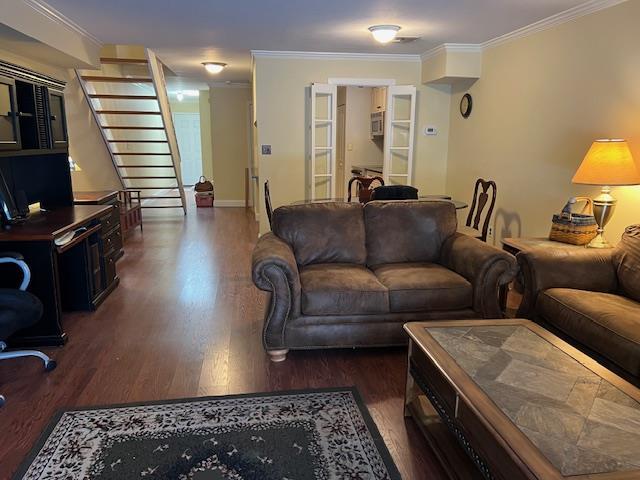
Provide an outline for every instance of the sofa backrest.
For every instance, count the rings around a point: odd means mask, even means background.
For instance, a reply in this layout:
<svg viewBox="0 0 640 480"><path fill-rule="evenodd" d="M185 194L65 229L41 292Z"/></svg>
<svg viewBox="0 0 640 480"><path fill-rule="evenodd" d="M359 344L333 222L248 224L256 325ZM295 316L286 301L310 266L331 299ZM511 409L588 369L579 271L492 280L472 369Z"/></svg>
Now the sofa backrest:
<svg viewBox="0 0 640 480"><path fill-rule="evenodd" d="M444 241L457 231L457 220L454 204L447 201L427 201L401 200L384 202L375 201L367 203L364 208L364 220L365 224L367 257L366 264L372 266L381 264L410 262L435 262L440 259L441 249Z"/></svg>
<svg viewBox="0 0 640 480"><path fill-rule="evenodd" d="M362 206L358 203L340 203L336 202L285 206L277 208L273 213L272 232L292 247L298 265L302 266L319 263L342 263L365 264L366 259L365 232Z"/></svg>
<svg viewBox="0 0 640 480"><path fill-rule="evenodd" d="M626 228L621 241L618 245L614 253L614 260L616 264L618 280L624 294L635 301L640 302L640 225L633 225Z"/></svg>

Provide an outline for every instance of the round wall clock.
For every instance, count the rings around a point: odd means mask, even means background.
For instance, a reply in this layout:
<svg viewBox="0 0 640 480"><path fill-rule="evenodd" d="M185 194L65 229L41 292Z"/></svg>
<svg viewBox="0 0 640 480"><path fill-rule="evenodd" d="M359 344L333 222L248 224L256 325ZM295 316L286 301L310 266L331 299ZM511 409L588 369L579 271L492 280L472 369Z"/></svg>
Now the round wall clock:
<svg viewBox="0 0 640 480"><path fill-rule="evenodd" d="M470 116L472 110L473 104L472 98L470 94L466 93L462 98L460 102L460 112L462 116L462 117L467 118Z"/></svg>

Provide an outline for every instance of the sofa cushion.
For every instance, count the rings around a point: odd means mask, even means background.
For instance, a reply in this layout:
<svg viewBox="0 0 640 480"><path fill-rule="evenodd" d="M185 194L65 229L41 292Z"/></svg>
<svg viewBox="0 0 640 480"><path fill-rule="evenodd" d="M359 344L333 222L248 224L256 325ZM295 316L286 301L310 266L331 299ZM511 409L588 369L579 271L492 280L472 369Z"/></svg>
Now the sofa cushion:
<svg viewBox="0 0 640 480"><path fill-rule="evenodd" d="M405 200L382 202L374 201L366 204L364 208L364 218L366 233L367 264L371 266L384 264L414 262L426 262L435 263L439 258L442 245L445 240L456 232L457 222L454 205L447 201L426 201Z"/></svg>
<svg viewBox="0 0 640 480"><path fill-rule="evenodd" d="M454 310L460 310L472 306L472 286L465 278L442 266L431 263L397 263L373 267L375 274L380 281L389 291L389 305L391 312L408 312Z"/></svg>
<svg viewBox="0 0 640 480"><path fill-rule="evenodd" d="M543 316L545 321L554 326L579 342L612 361L635 376L640 376L640 304L630 299L613 294L561 288L553 288L545 291L537 297L537 311Z"/></svg>
<svg viewBox="0 0 640 480"><path fill-rule="evenodd" d="M302 290L302 299L301 303L302 313L306 315L338 315L371 314L385 313L389 312L389 300L387 288L380 283L372 271L361 265L331 263L333 264L316 264L303 267L300 271L300 278Z"/></svg>
<svg viewBox="0 0 640 480"><path fill-rule="evenodd" d="M354 203L318 203L316 204L292 205L277 208L273 213L273 232L292 247L298 265L302 266L319 263L343 263L364 264L366 259L365 234L362 205Z"/></svg>
<svg viewBox="0 0 640 480"><path fill-rule="evenodd" d="M618 245L614 253L614 261L617 268L617 275L621 289L628 296L636 301L640 302L640 225L634 225L626 228L621 241Z"/></svg>

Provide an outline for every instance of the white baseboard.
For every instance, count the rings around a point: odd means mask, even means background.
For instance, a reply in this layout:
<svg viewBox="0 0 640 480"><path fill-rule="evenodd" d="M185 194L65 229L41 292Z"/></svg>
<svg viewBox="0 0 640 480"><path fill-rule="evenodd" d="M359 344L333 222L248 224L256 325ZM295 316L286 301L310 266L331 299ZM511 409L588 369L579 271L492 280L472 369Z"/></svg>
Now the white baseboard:
<svg viewBox="0 0 640 480"><path fill-rule="evenodd" d="M216 199L215 201L214 199L214 207L245 207L245 201L243 200L220 200Z"/></svg>

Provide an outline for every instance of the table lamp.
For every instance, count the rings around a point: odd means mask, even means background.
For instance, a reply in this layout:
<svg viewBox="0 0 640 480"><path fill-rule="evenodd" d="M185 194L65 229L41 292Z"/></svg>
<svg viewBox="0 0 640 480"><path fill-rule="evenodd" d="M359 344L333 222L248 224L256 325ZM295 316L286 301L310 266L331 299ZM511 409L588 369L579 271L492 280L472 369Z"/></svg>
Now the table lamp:
<svg viewBox="0 0 640 480"><path fill-rule="evenodd" d="M594 141L574 176L572 182L577 184L596 185L602 186L601 194L593 199L594 214L598 227L596 237L586 246L592 248L610 248L613 246L604 238L604 228L612 216L617 201L611 194L611 186L627 186L640 184L640 166L633 158L626 141L621 139L601 139Z"/></svg>

